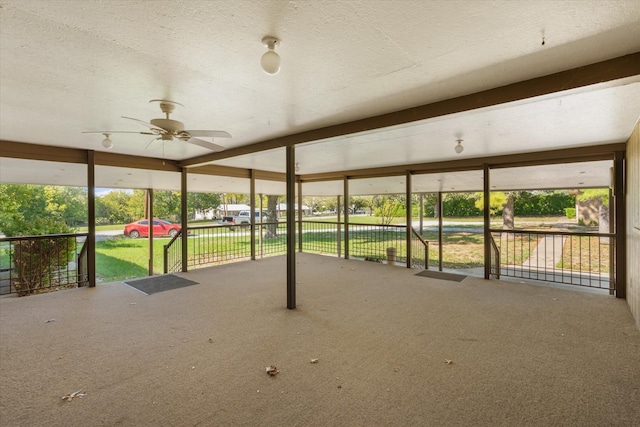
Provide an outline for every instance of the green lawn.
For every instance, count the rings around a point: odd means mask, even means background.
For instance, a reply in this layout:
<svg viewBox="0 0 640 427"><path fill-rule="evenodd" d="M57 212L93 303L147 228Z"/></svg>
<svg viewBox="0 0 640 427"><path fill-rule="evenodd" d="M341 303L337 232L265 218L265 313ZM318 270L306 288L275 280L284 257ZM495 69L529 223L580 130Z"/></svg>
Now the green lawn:
<svg viewBox="0 0 640 427"><path fill-rule="evenodd" d="M96 226L96 231L105 231L120 230L124 230L124 225L117 224L113 224L111 225L100 225ZM82 227L77 227L77 232L80 233L87 233L88 231L88 227L86 226L80 226Z"/></svg>
<svg viewBox="0 0 640 427"><path fill-rule="evenodd" d="M148 249L149 243L148 239L132 239L123 236L112 239L104 240L96 242L96 271L99 282L108 282L124 280L132 278L147 276L149 262ZM163 246L169 242L170 238L155 238L153 241L154 263L154 273L159 274L163 273Z"/></svg>
<svg viewBox="0 0 640 427"><path fill-rule="evenodd" d="M132 239L119 236L112 239L97 241L96 246L96 266L98 281L103 283L148 276L148 238ZM237 259L247 259L250 255L250 235L248 226L223 226L203 229L210 237L194 238L194 230L188 240L190 263L201 265L217 263ZM483 265L483 245L482 218L447 218L446 222L464 222L464 225L445 225L443 233L443 265L447 268L460 268L479 267ZM376 228L366 231L356 229L351 231L349 251L352 257L386 259L386 247L396 247L398 259L406 257L405 231L392 227L385 230ZM323 223L336 222L337 216L317 217L305 217L303 245L305 252L336 254L336 235L337 227ZM286 234L281 223L277 239L265 239L261 248L256 248L256 256L284 253ZM163 271L163 246L169 242L170 238L154 238L154 272L160 275ZM516 218L516 225L526 224L529 228L546 227L556 223L560 218ZM433 231L427 231L421 235L430 242L430 266L438 265L438 233ZM350 223L378 225L381 218L365 215L352 215ZM8 245L0 248L0 266L4 267L9 261ZM508 262L518 263L528 256L528 246L516 251L520 256ZM124 225L97 226L98 230L122 230ZM211 225L212 221L198 221L189 224L195 226ZM393 219L392 224L405 223L405 217ZM492 226L497 227L502 224L496 219ZM344 255L344 240L340 250ZM518 247L522 246L521 242L515 242ZM179 253L179 246L173 249ZM256 245L259 240L256 236Z"/></svg>

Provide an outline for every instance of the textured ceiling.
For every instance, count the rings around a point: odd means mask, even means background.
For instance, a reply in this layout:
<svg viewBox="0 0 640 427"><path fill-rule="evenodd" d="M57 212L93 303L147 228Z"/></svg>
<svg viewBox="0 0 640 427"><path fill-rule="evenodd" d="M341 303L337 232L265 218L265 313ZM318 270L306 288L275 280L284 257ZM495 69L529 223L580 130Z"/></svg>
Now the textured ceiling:
<svg viewBox="0 0 640 427"><path fill-rule="evenodd" d="M164 97L182 103L171 117L183 121L188 129L224 129L234 137L214 141L228 149L460 96L601 61L640 51L640 2L619 0L591 2L538 1L243 1L45 1L3 0L0 6L0 140L104 151L101 135L81 132L108 130L145 131L144 127L120 117L125 115L146 121L163 116L157 105L147 101ZM373 131L302 144L295 151L301 174L317 173L625 142L640 114L640 77L636 76L618 81ZM31 180L72 184L83 181L86 168L0 158L0 182L25 182ZM145 135L115 134L112 152L182 161L209 153L206 149L180 142L153 142ZM98 167L95 181L103 187L179 188L178 173L133 171L115 167ZM213 164L280 172L285 170L284 149L219 160ZM281 38L282 72L272 77L262 72L258 61L265 50L260 41L267 33ZM232 192L248 187L247 180L190 174L189 189L213 191L224 185ZM282 184L262 182L258 191L280 191ZM457 137L464 140L465 151L459 156L453 150ZM383 192L381 180L365 186ZM553 187L563 186L561 174ZM354 181L354 191L362 191Z"/></svg>

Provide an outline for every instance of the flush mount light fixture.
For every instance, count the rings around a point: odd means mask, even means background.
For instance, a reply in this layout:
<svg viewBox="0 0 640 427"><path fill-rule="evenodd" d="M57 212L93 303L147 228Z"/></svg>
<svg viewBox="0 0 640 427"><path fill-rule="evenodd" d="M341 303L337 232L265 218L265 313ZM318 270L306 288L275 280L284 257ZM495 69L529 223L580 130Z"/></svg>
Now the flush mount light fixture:
<svg viewBox="0 0 640 427"><path fill-rule="evenodd" d="M280 45L280 41L276 38L272 36L265 36L262 40L263 45L268 48L268 51L262 55L261 60L261 66L265 73L272 75L277 74L280 70L280 64L281 62L280 57L275 51L276 47Z"/></svg>
<svg viewBox="0 0 640 427"><path fill-rule="evenodd" d="M457 144L454 149L457 154L461 154L463 152L464 148L461 143L462 143L463 140L461 139L457 139Z"/></svg>
<svg viewBox="0 0 640 427"><path fill-rule="evenodd" d="M103 147L109 149L113 148L113 143L111 139L110 138L110 134L108 133L104 133L102 134L106 137L105 138L102 142Z"/></svg>

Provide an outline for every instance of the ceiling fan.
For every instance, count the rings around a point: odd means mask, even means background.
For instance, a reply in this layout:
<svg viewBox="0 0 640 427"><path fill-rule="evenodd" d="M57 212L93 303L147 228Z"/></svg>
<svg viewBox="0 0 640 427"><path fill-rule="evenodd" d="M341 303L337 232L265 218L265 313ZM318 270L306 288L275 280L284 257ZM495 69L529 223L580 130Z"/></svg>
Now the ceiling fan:
<svg viewBox="0 0 640 427"><path fill-rule="evenodd" d="M134 121L149 128L149 131L142 132L128 131L90 131L82 133L102 133L107 137L103 143L106 148L111 148L112 144L109 138L109 134L120 133L131 133L157 136L146 146L148 147L155 140L171 141L176 139L208 149L212 151L221 151L226 148L206 140L200 139L201 137L218 138L231 138L230 134L224 131L208 130L185 130L182 122L176 120L170 119L169 115L175 110L176 105L183 105L173 101L161 99L155 99L148 102L158 102L161 110L165 114L165 118L161 118L153 119L149 122L129 117L122 116L122 118Z"/></svg>

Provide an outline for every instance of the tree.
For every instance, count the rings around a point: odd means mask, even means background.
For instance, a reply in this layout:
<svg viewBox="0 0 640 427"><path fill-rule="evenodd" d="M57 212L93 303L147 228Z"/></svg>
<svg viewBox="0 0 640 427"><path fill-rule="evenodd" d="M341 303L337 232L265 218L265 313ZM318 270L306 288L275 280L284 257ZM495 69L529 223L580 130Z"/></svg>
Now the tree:
<svg viewBox="0 0 640 427"><path fill-rule="evenodd" d="M374 196L372 201L375 208L374 213L375 216L380 217L380 224L385 225L390 225L393 219L393 218L403 216L405 211L404 204L405 197L400 195L386 195L384 196Z"/></svg>
<svg viewBox="0 0 640 427"><path fill-rule="evenodd" d="M60 234L73 232L65 220L66 205L62 202L63 187L31 185L22 185L0 184L0 231L7 236L25 236L49 234Z"/></svg>
<svg viewBox="0 0 640 427"><path fill-rule="evenodd" d="M503 192L497 192L493 191L495 192L490 192L490 198L489 205L490 215L495 216L501 211L504 205L507 201L507 194ZM484 193L476 193L476 199L474 203L475 207L482 212L484 209Z"/></svg>
<svg viewBox="0 0 640 427"><path fill-rule="evenodd" d="M490 215L494 216L501 212L503 221L503 229L514 229L514 193L510 192L506 193L502 192L491 192L489 205ZM477 193L478 197L475 203L476 208L481 210L484 209L484 193Z"/></svg>
<svg viewBox="0 0 640 427"><path fill-rule="evenodd" d="M72 231L65 221L64 213L67 207L62 196L64 192L62 187L29 185L0 185L0 224L2 233L10 237L15 236L30 236L72 233ZM51 273L67 264L75 250L75 237L44 237L36 239L20 239L12 242L12 258L19 280L15 285L20 295L26 295L50 284L54 277Z"/></svg>
<svg viewBox="0 0 640 427"><path fill-rule="evenodd" d="M187 193L187 204L189 213L191 218L195 218L197 212L201 212L204 213L209 210L217 208L221 203L221 199L220 194L214 193Z"/></svg>
<svg viewBox="0 0 640 427"><path fill-rule="evenodd" d="M130 196L127 201L127 212L130 217L134 220L140 219L145 217L147 211L146 208L147 194L146 190L135 189Z"/></svg>
<svg viewBox="0 0 640 427"><path fill-rule="evenodd" d="M179 221L181 210L181 196L179 191L156 191L154 194L154 217L169 220L175 222Z"/></svg>
<svg viewBox="0 0 640 427"><path fill-rule="evenodd" d="M72 187L45 186L44 189L47 206L46 211L60 221L65 223L69 226L73 227L87 223L87 192L86 188Z"/></svg>
<svg viewBox="0 0 640 427"><path fill-rule="evenodd" d="M131 211L131 203L132 193L122 190L118 190L116 191L112 191L100 197L96 197L96 217L98 222L109 224L125 224L141 218L142 215L133 215Z"/></svg>
<svg viewBox="0 0 640 427"><path fill-rule="evenodd" d="M514 203L515 215L527 215L531 216L548 215L565 215L565 209L575 207L575 195L571 194L567 191L550 190L537 190L535 191L520 191L514 194Z"/></svg>
<svg viewBox="0 0 640 427"><path fill-rule="evenodd" d="M444 195L443 206L443 216L464 217L482 215L482 208L478 209L476 205L478 194L468 193L448 193Z"/></svg>
<svg viewBox="0 0 640 427"><path fill-rule="evenodd" d="M352 197L351 199L351 203L354 212L358 210L363 209L370 207L371 203L371 198L369 197L359 196L361 197Z"/></svg>
<svg viewBox="0 0 640 427"><path fill-rule="evenodd" d="M278 195L267 195L267 207L266 218L268 222L266 226L267 230L264 237L268 239L273 238L277 238L277 223L278 219L277 214L277 205L279 197Z"/></svg>
<svg viewBox="0 0 640 427"><path fill-rule="evenodd" d="M595 200L599 202L598 207L598 220L599 232L604 233L609 233L609 215L610 217L609 208L609 190L600 188L598 189L587 189L581 190L579 194L576 196L576 200L582 202Z"/></svg>
<svg viewBox="0 0 640 427"><path fill-rule="evenodd" d="M320 212L327 211L336 211L337 209L337 198L335 197L322 197L316 199L317 208Z"/></svg>
<svg viewBox="0 0 640 427"><path fill-rule="evenodd" d="M250 196L248 194L238 193L227 193L226 196L227 203L232 204L248 204L250 200Z"/></svg>
<svg viewBox="0 0 640 427"><path fill-rule="evenodd" d="M600 200L604 204L609 205L609 189L597 188L599 189L587 189L581 190L579 194L576 197L576 199L581 201L594 200Z"/></svg>
<svg viewBox="0 0 640 427"><path fill-rule="evenodd" d="M423 203L424 215L428 217L438 217L439 214L438 197L437 193L428 193L423 195Z"/></svg>

